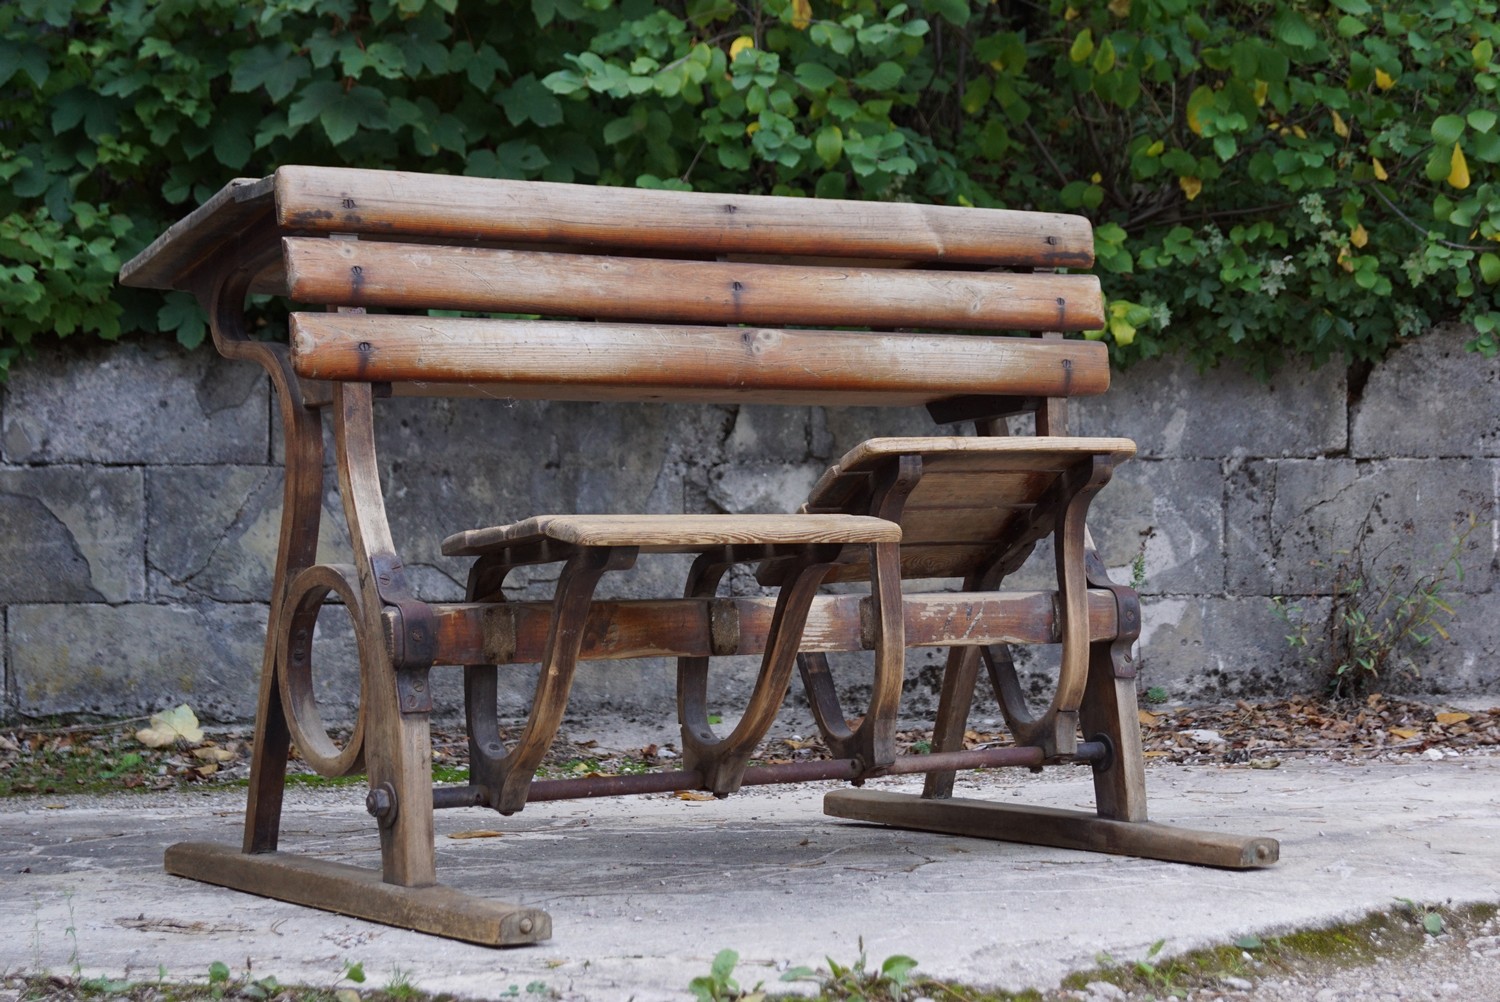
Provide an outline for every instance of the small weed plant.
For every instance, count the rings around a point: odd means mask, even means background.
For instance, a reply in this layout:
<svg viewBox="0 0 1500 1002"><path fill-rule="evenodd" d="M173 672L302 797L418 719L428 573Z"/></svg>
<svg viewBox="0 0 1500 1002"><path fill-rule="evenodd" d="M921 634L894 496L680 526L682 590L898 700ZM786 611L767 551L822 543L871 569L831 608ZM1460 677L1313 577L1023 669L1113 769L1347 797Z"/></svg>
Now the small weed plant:
<svg viewBox="0 0 1500 1002"><path fill-rule="evenodd" d="M818 986L818 997L855 1002L904 1002L917 994L910 974L919 962L905 955L890 955L876 971L869 968L862 937L859 941L859 957L851 964L845 966L827 957L827 973L806 967L795 967L787 970L778 979L783 982L812 982ZM688 988L699 1002L760 1002L767 996L760 983L748 991L743 991L731 974L740 957L735 950L725 949L715 956L709 974L693 979Z"/></svg>
<svg viewBox="0 0 1500 1002"><path fill-rule="evenodd" d="M1420 677L1420 671L1410 657L1414 649L1426 647L1436 637L1449 638L1446 626L1456 614L1446 596L1463 584L1464 572L1461 559L1469 539L1482 522L1471 513L1456 525L1452 534L1429 567L1420 571L1394 557L1391 543L1371 552L1373 506L1356 531L1352 546L1336 552L1334 560L1317 562L1316 566L1331 572L1330 604L1326 620L1308 619L1303 605L1278 596L1272 599L1274 610L1292 630L1286 638L1291 646L1302 651L1306 660L1325 673L1331 694L1337 698L1356 697L1372 691L1390 677Z"/></svg>

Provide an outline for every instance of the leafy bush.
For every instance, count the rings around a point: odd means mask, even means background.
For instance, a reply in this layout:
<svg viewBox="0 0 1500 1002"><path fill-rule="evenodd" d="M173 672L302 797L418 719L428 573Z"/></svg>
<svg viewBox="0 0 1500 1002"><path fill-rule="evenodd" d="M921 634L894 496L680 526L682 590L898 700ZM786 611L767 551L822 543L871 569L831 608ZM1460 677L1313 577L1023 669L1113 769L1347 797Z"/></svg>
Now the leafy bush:
<svg viewBox="0 0 1500 1002"><path fill-rule="evenodd" d="M1099 263L1111 301L1106 332L1123 360L1177 350L1266 372L1287 358L1372 358L1442 319L1471 323L1479 350L1497 349L1495 286L1500 280L1500 129L1495 112L1500 36L1494 0L1355 0L1201 5L1182 0L966 3L961 0L675 0L534 0L529 4L419 0L13 0L0 13L0 372L39 337L168 330L189 346L203 339L202 317L185 294L162 298L112 287L117 266L234 174L263 175L283 163L334 164L612 184L928 201L1085 212L1096 221Z"/></svg>

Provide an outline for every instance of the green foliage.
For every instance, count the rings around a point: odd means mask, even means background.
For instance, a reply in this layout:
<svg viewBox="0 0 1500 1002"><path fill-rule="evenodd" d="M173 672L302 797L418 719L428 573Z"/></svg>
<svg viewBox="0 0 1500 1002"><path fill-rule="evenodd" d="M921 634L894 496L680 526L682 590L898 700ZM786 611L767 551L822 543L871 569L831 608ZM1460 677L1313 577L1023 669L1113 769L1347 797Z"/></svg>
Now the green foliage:
<svg viewBox="0 0 1500 1002"><path fill-rule="evenodd" d="M1356 531L1353 544L1318 566L1330 572L1330 607L1323 622L1310 621L1302 607L1279 596L1272 599L1273 609L1293 630L1286 638L1291 646L1303 652L1307 661L1324 673L1334 697L1353 697L1373 691L1392 675L1421 676L1410 656L1412 650L1426 647L1434 637L1449 638L1444 623L1452 620L1455 611L1444 595L1461 584L1464 574L1461 559L1468 540L1481 523L1473 514L1457 526L1446 548L1436 558L1434 566L1418 570L1388 547L1372 553L1368 548L1373 532L1373 507Z"/></svg>
<svg viewBox="0 0 1500 1002"><path fill-rule="evenodd" d="M699 1002L726 1002L749 998L760 999L765 995L757 989L747 996L732 975L740 955L734 949L723 949L713 958L709 974L692 979L689 985L689 990Z"/></svg>
<svg viewBox="0 0 1500 1002"><path fill-rule="evenodd" d="M1084 212L1096 221L1098 266L1111 302L1103 332L1125 360L1177 350L1265 373L1287 357L1371 359L1441 319L1471 323L1475 347L1492 354L1500 343L1494 293L1500 281L1500 140L1497 0L1432 0L1200 5L1181 0L965 3L960 0L673 0L562 0L460 5L454 0L14 0L0 13L0 373L40 338L166 330L188 346L203 340L203 320L192 299L113 288L118 266L233 175L264 175L283 163L333 164L620 185L888 199Z"/></svg>

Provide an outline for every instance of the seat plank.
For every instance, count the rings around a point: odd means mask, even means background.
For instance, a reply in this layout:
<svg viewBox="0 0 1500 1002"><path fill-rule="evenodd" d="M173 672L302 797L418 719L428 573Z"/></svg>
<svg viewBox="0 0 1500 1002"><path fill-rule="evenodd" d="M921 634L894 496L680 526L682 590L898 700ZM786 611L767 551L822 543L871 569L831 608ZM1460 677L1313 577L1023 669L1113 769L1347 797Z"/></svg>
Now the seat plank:
<svg viewBox="0 0 1500 1002"><path fill-rule="evenodd" d="M343 305L504 312L641 321L826 326L912 327L981 330L1091 330L1105 325L1099 281L1094 275L1027 274L816 267L712 261L690 261L360 241L287 238L284 243L291 298L301 302Z"/></svg>
<svg viewBox="0 0 1500 1002"><path fill-rule="evenodd" d="M316 379L372 381L492 382L497 396L575 400L649 400L900 405L921 404L959 394L1035 392L1063 395L1103 393L1109 380L1107 351L1101 343L960 335L915 335L535 321L297 313L291 319L292 362L299 376Z"/></svg>
<svg viewBox="0 0 1500 1002"><path fill-rule="evenodd" d="M866 515L620 515L605 514L536 516L515 524L464 531L448 537L441 543L444 556L474 556L547 539L579 546L631 546L667 552L688 552L706 547L766 544L899 542L902 534L896 524Z"/></svg>
<svg viewBox="0 0 1500 1002"><path fill-rule="evenodd" d="M283 229L322 233L345 232L390 236L427 235L467 241L558 243L705 254L743 254L875 257L961 264L1088 268L1093 264L1092 226L1084 216L950 206L650 190L325 167L284 166L274 174L278 220Z"/></svg>

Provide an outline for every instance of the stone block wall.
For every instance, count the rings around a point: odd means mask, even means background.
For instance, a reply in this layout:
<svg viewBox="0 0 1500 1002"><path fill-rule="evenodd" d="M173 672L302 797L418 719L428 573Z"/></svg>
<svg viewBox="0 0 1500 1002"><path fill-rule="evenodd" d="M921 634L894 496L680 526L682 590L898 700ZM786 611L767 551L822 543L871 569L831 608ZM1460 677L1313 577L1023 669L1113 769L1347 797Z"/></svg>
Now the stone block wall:
<svg viewBox="0 0 1500 1002"><path fill-rule="evenodd" d="M1422 569L1438 562L1457 523L1471 514L1481 521L1461 548L1462 579L1448 586L1457 612L1449 637L1419 653L1420 678L1403 684L1439 693L1500 691L1500 597L1496 588L1496 505L1500 482L1500 366L1463 351L1461 330L1438 330L1371 368L1287 369L1268 386L1240 373L1157 360L1118 374L1110 395L1074 404L1075 432L1132 437L1141 449L1097 500L1091 524L1106 560L1125 581L1138 566L1145 606L1140 682L1188 701L1314 690L1324 683L1288 644L1270 597L1287 596L1310 622L1326 610L1331 568L1368 522L1365 550L1388 568ZM186 700L207 720L244 720L253 714L282 485L274 401L258 369L163 345L135 345L47 354L20 367L0 396L0 624L4 630L0 715L29 717L78 712L128 716ZM438 553L440 539L457 530L561 511L745 512L793 510L825 467L864 437L932 432L924 413L857 409L627 405L410 399L382 402L378 435L393 530L422 597L445 601L461 597L465 566ZM671 664L587 665L575 689L574 711L659 717L671 712ZM357 686L346 623L331 609L320 623L319 682L329 718L348 714ZM678 594L686 561L645 557L633 574L606 581L605 594ZM937 652L912 652L908 689L914 714L936 698ZM713 677L715 695L731 713L753 679L754 663L728 658ZM348 543L330 474L323 559L347 559ZM506 671L502 694L517 711L526 703L532 672ZM521 579L525 597L546 596L552 570L538 567ZM457 712L457 672L440 670L439 707ZM846 657L844 670L857 699L862 659ZM1035 562L1021 576L1042 586L1046 573ZM729 587L753 591L753 579L740 574Z"/></svg>

